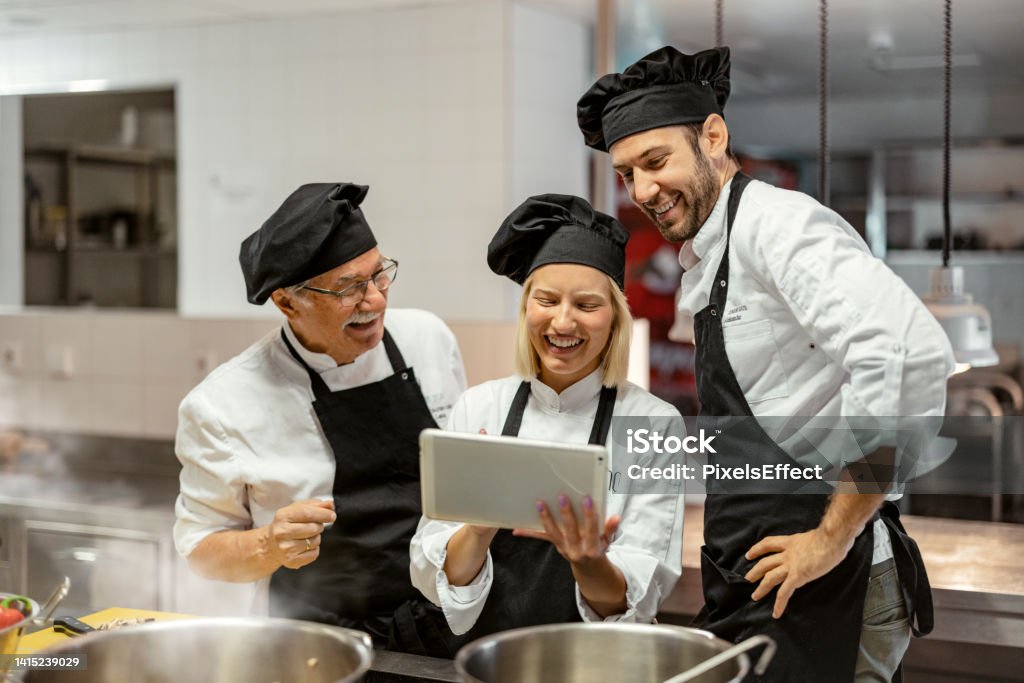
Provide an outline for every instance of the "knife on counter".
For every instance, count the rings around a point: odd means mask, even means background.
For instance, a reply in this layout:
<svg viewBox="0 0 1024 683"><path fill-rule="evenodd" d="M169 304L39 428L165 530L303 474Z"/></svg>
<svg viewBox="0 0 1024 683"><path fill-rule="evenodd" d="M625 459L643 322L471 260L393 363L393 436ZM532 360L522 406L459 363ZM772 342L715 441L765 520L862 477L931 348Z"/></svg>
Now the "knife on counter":
<svg viewBox="0 0 1024 683"><path fill-rule="evenodd" d="M54 620L53 630L59 633L64 633L69 636L76 636L98 630L88 624L78 619L71 617L62 617Z"/></svg>

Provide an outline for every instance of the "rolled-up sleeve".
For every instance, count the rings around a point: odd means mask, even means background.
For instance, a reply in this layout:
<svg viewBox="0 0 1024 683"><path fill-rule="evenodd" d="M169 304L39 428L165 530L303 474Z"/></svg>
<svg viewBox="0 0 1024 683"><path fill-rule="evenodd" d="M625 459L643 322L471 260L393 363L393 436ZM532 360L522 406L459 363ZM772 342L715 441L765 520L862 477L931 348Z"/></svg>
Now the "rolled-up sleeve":
<svg viewBox="0 0 1024 683"><path fill-rule="evenodd" d="M943 415L945 403L945 381L954 368L952 352L946 335L918 296L884 262L870 254L864 242L829 209L807 202L797 203L788 211L772 211L754 228L758 250L754 257L762 259L767 272L804 330L848 373L848 380L841 388L841 416L920 416Z"/></svg>
<svg viewBox="0 0 1024 683"><path fill-rule="evenodd" d="M444 570L448 541L464 524L427 519L423 517L410 544L411 566L411 579L414 586L431 602L441 608L453 633L460 635L469 631L478 619L486 603L493 580L493 566L489 551L484 566L471 583L464 586L454 586L450 584Z"/></svg>
<svg viewBox="0 0 1024 683"><path fill-rule="evenodd" d="M453 633L459 635L468 632L476 622L484 608L493 582L493 564L491 554L488 550L484 566L467 586L452 586L444 571L448 543L453 535L462 527L463 523L434 520L422 517L410 545L410 573L412 584L432 603L441 608ZM455 403L449 416L447 427L448 431L465 431L468 407L465 393Z"/></svg>
<svg viewBox="0 0 1024 683"><path fill-rule="evenodd" d="M198 396L190 395L181 403L175 448L176 454L182 465L180 476L180 490L175 507L176 520L173 534L176 548L181 557L187 557L204 538L214 532L231 529L245 530L252 527L245 484L242 474L224 431L213 417L213 412Z"/></svg>

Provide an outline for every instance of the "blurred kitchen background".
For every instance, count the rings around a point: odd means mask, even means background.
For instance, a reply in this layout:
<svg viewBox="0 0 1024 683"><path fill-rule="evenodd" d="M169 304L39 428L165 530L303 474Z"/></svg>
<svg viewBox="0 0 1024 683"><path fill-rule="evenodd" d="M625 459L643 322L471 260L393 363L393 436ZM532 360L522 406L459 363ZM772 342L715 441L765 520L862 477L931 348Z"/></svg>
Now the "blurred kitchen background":
<svg viewBox="0 0 1024 683"><path fill-rule="evenodd" d="M716 2L706 0L0 0L0 588L41 597L66 573L76 585L65 608L78 614L113 605L198 613L229 613L245 600L244 591L196 580L175 556L169 534L177 485L173 441L178 401L211 370L279 324L275 308L248 305L238 266L238 246L300 183L347 180L372 186L364 210L385 252L403 265L389 305L430 309L446 319L459 337L471 384L511 373L511 338L518 291L485 267L485 246L502 217L528 195L543 192L579 193L616 212L633 232L627 294L641 322L632 377L694 415L692 346L667 340L679 272L675 256L583 145L575 120L575 102L605 63L618 70L665 43L690 52L715 45ZM942 0L832 0L829 4L830 204L864 235L872 250L923 295L942 241ZM959 414L1019 416L1024 408L1020 359L1024 325L1024 5L1020 0L959 0L953 4L952 203L953 263L964 268L967 291L991 312L998 366L964 372L951 383L950 410ZM989 496L910 496L909 511L948 518L951 526L935 527L933 563L953 577L937 591L948 616L933 639L915 642L915 680L1021 680L1024 639L1024 583L1018 571L999 574L1000 561L971 558L963 539L1018 558L1023 548L1024 439L1016 425L984 433L973 476L1003 483ZM724 0L720 28L733 56L733 94L724 113L747 172L775 184L818 194L819 1ZM700 606L690 567L689 596L674 603L678 615Z"/></svg>

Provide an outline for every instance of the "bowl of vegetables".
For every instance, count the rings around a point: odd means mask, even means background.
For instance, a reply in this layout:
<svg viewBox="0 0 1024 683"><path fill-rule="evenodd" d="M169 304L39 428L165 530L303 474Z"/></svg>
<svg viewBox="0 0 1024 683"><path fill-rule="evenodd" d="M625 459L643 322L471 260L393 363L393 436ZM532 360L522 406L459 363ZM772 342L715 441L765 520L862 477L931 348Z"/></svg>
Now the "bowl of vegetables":
<svg viewBox="0 0 1024 683"><path fill-rule="evenodd" d="M32 619L39 614L39 606L35 601L23 596L0 592L0 655L15 654L21 635ZM6 658L0 658L0 671L4 670Z"/></svg>

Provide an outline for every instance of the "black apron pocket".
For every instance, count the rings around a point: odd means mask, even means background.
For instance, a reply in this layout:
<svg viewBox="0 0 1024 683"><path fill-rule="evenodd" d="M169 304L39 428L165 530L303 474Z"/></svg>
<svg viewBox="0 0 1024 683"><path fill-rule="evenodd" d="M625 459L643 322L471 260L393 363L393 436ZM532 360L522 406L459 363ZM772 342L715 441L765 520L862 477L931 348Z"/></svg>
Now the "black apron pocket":
<svg viewBox="0 0 1024 683"><path fill-rule="evenodd" d="M451 633L444 615L440 608L430 603L420 600L409 600L399 606L393 615L387 649L416 655L452 659L459 644L458 637Z"/></svg>
<svg viewBox="0 0 1024 683"><path fill-rule="evenodd" d="M705 597L707 617L713 621L717 614L730 614L750 604L755 584L748 581L742 575L721 566L711 558L707 551L707 546L701 546L701 571Z"/></svg>

